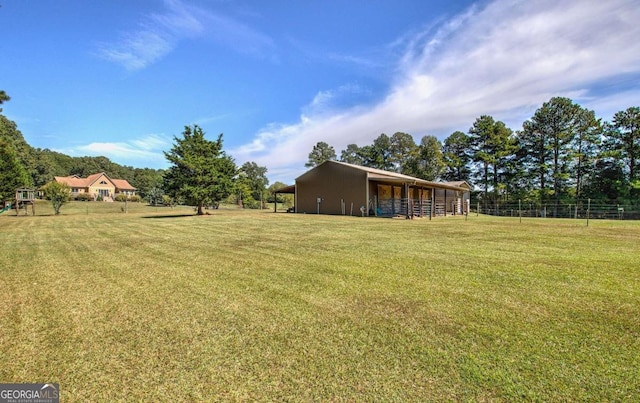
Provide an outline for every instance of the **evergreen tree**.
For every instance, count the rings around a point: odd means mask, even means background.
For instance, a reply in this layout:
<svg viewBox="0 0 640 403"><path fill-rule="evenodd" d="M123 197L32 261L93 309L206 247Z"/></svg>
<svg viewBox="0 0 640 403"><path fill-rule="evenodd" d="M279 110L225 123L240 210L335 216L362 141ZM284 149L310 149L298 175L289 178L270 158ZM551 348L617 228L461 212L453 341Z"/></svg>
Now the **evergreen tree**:
<svg viewBox="0 0 640 403"><path fill-rule="evenodd" d="M602 126L600 120L596 118L594 112L586 109L580 109L576 121L577 125L576 132L572 147L573 151L573 165L572 169L575 180L575 198L578 199L582 198L586 184L593 179L596 167L595 164L601 140L602 132Z"/></svg>
<svg viewBox="0 0 640 403"><path fill-rule="evenodd" d="M483 199L485 203L489 201L490 195L489 191L492 190L493 200L497 201L499 193L507 187L506 179L509 162L515 155L517 148L515 139L512 132L503 122L494 120L492 116L484 115L477 119L469 130L470 142L472 153L472 160L476 163L475 176L482 184L483 188Z"/></svg>
<svg viewBox="0 0 640 403"><path fill-rule="evenodd" d="M0 202L13 200L15 197L15 193L18 188L28 187L32 185L31 179L18 157L13 145L4 139L0 138Z"/></svg>
<svg viewBox="0 0 640 403"><path fill-rule="evenodd" d="M394 169L394 162L391 153L391 139L386 134L382 133L374 141L372 145L362 149L363 153L365 156L365 165L372 168L390 171Z"/></svg>
<svg viewBox="0 0 640 403"><path fill-rule="evenodd" d="M585 127L585 110L568 98L554 97L537 110L532 118L523 123L523 130L520 134L521 145L527 152L523 159L526 168L534 185L533 188L539 191L540 202L545 202L552 198L556 210L561 199L570 195L571 179L578 177L572 171L575 165L576 157L575 147L579 132Z"/></svg>
<svg viewBox="0 0 640 403"><path fill-rule="evenodd" d="M427 135L422 138L416 155L407 162L407 170L406 174L412 176L426 180L435 181L439 179L443 173L446 166L443 159L442 150L442 145L438 139L434 136Z"/></svg>
<svg viewBox="0 0 640 403"><path fill-rule="evenodd" d="M469 181L471 172L470 169L471 155L470 138L464 133L460 131L456 131L446 138L443 145L443 158L446 165L446 170L443 176L444 179L450 181Z"/></svg>
<svg viewBox="0 0 640 403"><path fill-rule="evenodd" d="M410 171L410 160L416 157L419 151L419 147L416 144L412 136L409 134L401 132L397 132L391 136L389 144L390 149L389 150L392 168L391 169L396 172L406 174Z"/></svg>
<svg viewBox="0 0 640 403"><path fill-rule="evenodd" d="M337 156L334 148L326 143L324 142L318 142L313 148L308 157L308 161L305 165L305 167L314 167L319 165L328 160L336 160Z"/></svg>
<svg viewBox="0 0 640 403"><path fill-rule="evenodd" d="M164 178L164 191L176 200L182 198L196 206L198 215L204 215L203 207L208 203L219 202L228 196L233 190L236 167L232 158L226 155L222 148L222 133L215 142L205 139L205 132L196 124L193 127L185 126L182 139L174 136L174 145L170 151L163 154L172 165L166 172Z"/></svg>
<svg viewBox="0 0 640 403"><path fill-rule="evenodd" d="M362 149L355 144L348 144L346 149L341 151L340 161L343 162L356 165L365 166L366 156Z"/></svg>
<svg viewBox="0 0 640 403"><path fill-rule="evenodd" d="M618 158L624 162L627 180L631 184L640 180L640 107L630 107L624 111L620 111L615 114L612 122L608 127L606 134L607 140L607 149L613 157Z"/></svg>

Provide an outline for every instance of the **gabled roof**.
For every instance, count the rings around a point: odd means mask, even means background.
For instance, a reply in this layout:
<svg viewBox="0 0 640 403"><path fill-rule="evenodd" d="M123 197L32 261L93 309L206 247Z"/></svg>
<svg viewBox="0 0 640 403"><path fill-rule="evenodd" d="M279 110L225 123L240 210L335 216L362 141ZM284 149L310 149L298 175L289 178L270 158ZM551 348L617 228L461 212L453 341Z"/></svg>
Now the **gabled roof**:
<svg viewBox="0 0 640 403"><path fill-rule="evenodd" d="M465 188L469 190L471 190L471 186L465 181L446 181L448 182L443 182L445 183L454 186Z"/></svg>
<svg viewBox="0 0 640 403"><path fill-rule="evenodd" d="M366 172L368 179L378 180L391 182L417 184L437 188L441 188L462 191L469 190L470 188L466 182L436 182L430 181L394 172L387 171L374 168L366 167L333 160L328 160L310 170L310 171L319 167L325 164L339 164L360 171ZM307 174L306 173L296 178L296 181L303 176ZM466 183L466 187L462 185Z"/></svg>
<svg viewBox="0 0 640 403"><path fill-rule="evenodd" d="M86 178L82 178L77 175L73 175L65 177L54 177L54 180L60 183L64 183L68 185L73 188L87 188L91 186L96 182L102 177L104 177L110 182L118 189L127 190L136 190L136 188L129 184L127 180L121 179L111 179L106 173L103 172L90 175Z"/></svg>
<svg viewBox="0 0 640 403"><path fill-rule="evenodd" d="M113 181L103 172L100 173L98 173L90 175L86 178L87 187L92 185L99 179L104 176L105 177L111 182Z"/></svg>

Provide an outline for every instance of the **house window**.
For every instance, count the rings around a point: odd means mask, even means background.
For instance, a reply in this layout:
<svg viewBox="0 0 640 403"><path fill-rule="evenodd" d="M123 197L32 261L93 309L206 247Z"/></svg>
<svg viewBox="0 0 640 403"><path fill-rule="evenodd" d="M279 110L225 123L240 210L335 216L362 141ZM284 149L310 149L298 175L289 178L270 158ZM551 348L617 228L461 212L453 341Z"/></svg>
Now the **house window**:
<svg viewBox="0 0 640 403"><path fill-rule="evenodd" d="M107 182L103 180L100 182L100 184L105 185L107 184Z"/></svg>
<svg viewBox="0 0 640 403"><path fill-rule="evenodd" d="M78 188L72 188L72 192L74 193L78 193Z"/></svg>

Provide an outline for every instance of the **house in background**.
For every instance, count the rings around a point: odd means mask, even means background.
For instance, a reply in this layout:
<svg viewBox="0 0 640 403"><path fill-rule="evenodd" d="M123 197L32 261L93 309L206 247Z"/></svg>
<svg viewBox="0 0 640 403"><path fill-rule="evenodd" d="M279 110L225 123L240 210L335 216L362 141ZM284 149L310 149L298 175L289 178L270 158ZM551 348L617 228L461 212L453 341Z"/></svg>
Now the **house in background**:
<svg viewBox="0 0 640 403"><path fill-rule="evenodd" d="M294 185L280 190L276 193L295 193L295 212L302 213L356 215L391 217L402 216L409 218L418 217L427 217L462 214L468 213L471 187L465 182L433 182L397 173L334 161L326 161L296 178Z"/></svg>
<svg viewBox="0 0 640 403"><path fill-rule="evenodd" d="M112 179L103 172L91 175L86 178L82 178L77 175L62 177L55 177L54 180L60 183L67 184L71 189L71 197L75 199L80 194L86 194L94 200L113 201L118 194L124 194L130 196L135 196L136 188L129 184L127 180L119 179Z"/></svg>

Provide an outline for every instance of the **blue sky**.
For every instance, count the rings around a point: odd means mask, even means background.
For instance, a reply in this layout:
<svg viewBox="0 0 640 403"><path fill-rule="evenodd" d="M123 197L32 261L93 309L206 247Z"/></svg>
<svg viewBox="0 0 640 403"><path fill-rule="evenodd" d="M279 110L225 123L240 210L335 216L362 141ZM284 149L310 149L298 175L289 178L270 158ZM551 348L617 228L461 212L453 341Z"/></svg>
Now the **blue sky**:
<svg viewBox="0 0 640 403"><path fill-rule="evenodd" d="M304 164L314 144L322 140L334 146L338 154L350 143L368 145L381 133L408 132L418 141L424 135L435 135L442 140L456 130L467 131L477 117L488 113L516 130L551 96L568 96L607 121L617 111L640 105L640 8L639 0L535 0L456 1L438 0L329 0L321 1L167 0L0 0L0 87L12 97L2 112L15 122L33 147L47 148L75 156L103 155L121 164L138 167L167 168L163 153L188 124L199 124L212 140L224 132L224 146L239 165L250 160L267 167L270 180L290 183L305 171Z"/></svg>

